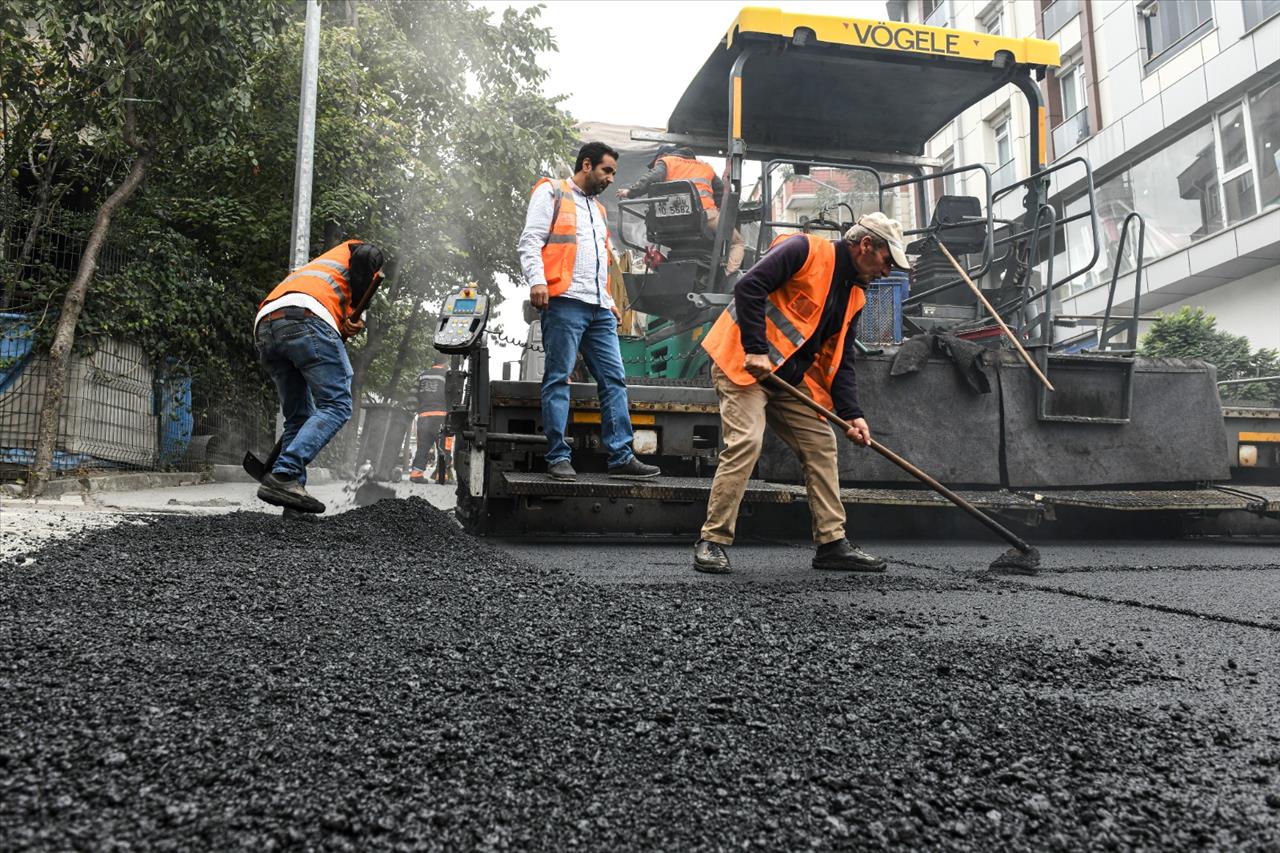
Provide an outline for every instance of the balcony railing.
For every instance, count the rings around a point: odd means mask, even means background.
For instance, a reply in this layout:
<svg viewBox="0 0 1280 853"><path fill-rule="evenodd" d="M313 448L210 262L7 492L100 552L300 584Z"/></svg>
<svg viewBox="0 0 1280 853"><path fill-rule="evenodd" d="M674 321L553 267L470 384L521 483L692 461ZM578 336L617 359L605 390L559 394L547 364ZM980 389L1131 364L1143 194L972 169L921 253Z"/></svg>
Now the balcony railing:
<svg viewBox="0 0 1280 853"><path fill-rule="evenodd" d="M1081 12L1081 0L1057 0L1044 9L1042 19L1045 38L1050 38Z"/></svg>
<svg viewBox="0 0 1280 853"><path fill-rule="evenodd" d="M993 192L1017 182L1016 160L1010 160L991 173L991 187Z"/></svg>
<svg viewBox="0 0 1280 853"><path fill-rule="evenodd" d="M1053 151L1055 159L1063 156L1081 142L1088 138L1091 132L1088 117L1088 108L1082 108L1073 115L1062 122L1052 130L1053 142Z"/></svg>

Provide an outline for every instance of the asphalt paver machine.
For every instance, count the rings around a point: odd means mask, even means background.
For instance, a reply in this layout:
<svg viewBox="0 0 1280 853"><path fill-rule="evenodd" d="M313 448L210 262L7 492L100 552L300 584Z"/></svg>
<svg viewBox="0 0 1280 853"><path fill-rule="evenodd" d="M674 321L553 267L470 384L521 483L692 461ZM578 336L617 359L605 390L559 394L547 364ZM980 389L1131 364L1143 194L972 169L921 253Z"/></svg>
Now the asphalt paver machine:
<svg viewBox="0 0 1280 853"><path fill-rule="evenodd" d="M748 241L747 266L780 234L806 231L837 236L862 213L879 208L904 222L916 264L911 280L874 283L858 329L864 344L857 366L862 405L877 437L987 511L1024 525L1094 514L1135 529L1139 519L1180 519L1230 512L1277 514L1275 497L1212 486L1228 478L1227 443L1211 366L1136 356L1143 227L1136 213L1124 220L1117 246L1102 246L1090 166L1082 157L1046 165L1046 112L1037 80L1060 61L1056 44L925 26L748 8L743 10L679 99L665 132L635 137L649 143L681 145L727 163L718 229L710 229L691 182L656 184L644 197L620 201L612 226L620 242L648 261L624 275L628 308L644 314L643 334L623 339L637 454L662 466L663 477L644 483L612 481L606 476L595 384L573 383L569 428L578 480L557 482L546 477L538 380L489 381L483 334L457 352L451 429L457 437L458 515L469 531L501 535L629 538L695 534L701 523L722 439L717 402L699 340L733 297L722 263L734 228ZM926 142L967 108L1011 86L1026 100L1031 125L1011 135L1028 143L1031 176L1022 180L980 164L947 166L924 156ZM840 475L855 533L870 519L916 518L918 531L958 513L880 457L841 441ZM782 442L770 436L743 503L742 533L803 535L805 490L799 463ZM951 359L932 354L908 374L892 375L902 334L951 334L987 345L979 368L990 387L982 394ZM1114 296L1127 257L1136 289L1130 314L1082 321L1056 312L1063 289L1091 275ZM947 246L1017 334L1055 389L1051 392L1005 344L991 319L939 251ZM1068 228L1082 237L1083 255L1065 264L1058 249ZM1050 202L1050 186L1075 190L1071 206ZM973 195L947 194L958 176Z"/></svg>

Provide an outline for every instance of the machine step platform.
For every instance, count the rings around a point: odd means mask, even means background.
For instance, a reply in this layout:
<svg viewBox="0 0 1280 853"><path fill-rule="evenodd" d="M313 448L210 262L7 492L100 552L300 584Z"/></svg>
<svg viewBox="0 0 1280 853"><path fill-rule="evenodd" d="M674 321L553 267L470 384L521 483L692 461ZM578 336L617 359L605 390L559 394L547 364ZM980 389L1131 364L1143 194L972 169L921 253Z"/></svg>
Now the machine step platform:
<svg viewBox="0 0 1280 853"><path fill-rule="evenodd" d="M705 502L710 492L711 478L661 476L648 480L636 481L616 479L602 473L579 473L575 481L553 480L543 472L506 472L502 475L508 490L517 495L549 497L591 497L694 502ZM797 500L797 488L802 499L803 488L782 484L769 483L761 480L749 480L744 500L754 503L790 503Z"/></svg>
<svg viewBox="0 0 1280 853"><path fill-rule="evenodd" d="M1258 512L1266 508L1268 498L1261 495L1246 495L1243 490L1232 488L1208 488L1204 489L1128 490L1086 490L1056 489L1023 492L1028 498L1051 507L1070 507L1116 511L1150 512L1155 511L1216 511L1243 510ZM1280 494L1272 494L1270 501L1280 498Z"/></svg>

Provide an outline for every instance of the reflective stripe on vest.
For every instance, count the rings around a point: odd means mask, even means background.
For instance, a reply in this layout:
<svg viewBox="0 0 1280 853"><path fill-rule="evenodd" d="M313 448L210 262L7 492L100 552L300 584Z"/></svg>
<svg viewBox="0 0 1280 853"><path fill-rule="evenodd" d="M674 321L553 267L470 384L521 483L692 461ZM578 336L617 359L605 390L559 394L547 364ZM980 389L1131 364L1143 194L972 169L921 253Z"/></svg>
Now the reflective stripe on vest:
<svg viewBox="0 0 1280 853"><path fill-rule="evenodd" d="M765 327L769 358L776 370L817 332L832 283L837 246L830 241L810 235L800 235L809 242L809 253L804 265L781 287L769 294L765 309ZM855 286L851 289L840 331L825 341L804 377L804 383L812 398L827 408L833 408L830 386L842 360L845 342L851 322L867 301L863 289ZM731 301L704 339L702 346L730 380L739 385L751 385L757 381L743 367L746 355L742 345L735 301ZM774 246L782 241L799 235L785 235L774 241Z"/></svg>
<svg viewBox="0 0 1280 853"><path fill-rule="evenodd" d="M544 183L551 183L553 192L553 215L548 237L541 252L545 276L550 296L559 296L566 292L572 283L577 247L577 212L573 188L569 180L554 181L544 177L534 185L534 193ZM611 255L611 242L608 232L605 210L598 200L588 199L589 203L595 203L602 222L606 224L605 237L605 250L607 255ZM606 280L605 288L612 295L608 281L607 270L609 265L607 256L605 260Z"/></svg>
<svg viewBox="0 0 1280 853"><path fill-rule="evenodd" d="M658 159L666 166L666 177L667 181L686 180L694 183L703 207L709 210L717 208L714 197L713 182L715 175L714 169L709 165L698 160L685 158L672 155L668 155Z"/></svg>
<svg viewBox="0 0 1280 853"><path fill-rule="evenodd" d="M327 309L339 327L346 318L351 300L349 268L352 250L362 243L358 239L344 242L292 272L274 288L260 304L259 308L289 293L304 293L316 299Z"/></svg>

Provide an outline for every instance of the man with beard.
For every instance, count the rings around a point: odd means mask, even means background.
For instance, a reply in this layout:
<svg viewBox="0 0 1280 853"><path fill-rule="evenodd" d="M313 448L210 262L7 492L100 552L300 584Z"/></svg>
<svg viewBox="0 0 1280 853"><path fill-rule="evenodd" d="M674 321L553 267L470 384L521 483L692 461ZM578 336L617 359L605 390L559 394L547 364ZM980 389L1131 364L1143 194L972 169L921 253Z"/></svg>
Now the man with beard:
<svg viewBox="0 0 1280 853"><path fill-rule="evenodd" d="M601 425L609 476L626 479L650 479L661 473L657 467L640 462L632 451L633 434L617 330L620 315L609 289L610 243L604 208L595 197L610 186L616 173L618 152L601 142L587 142L579 151L570 180L540 179L533 188L518 249L523 274L530 287L530 302L540 313L545 362L541 393L544 432L549 443L546 458L548 476L560 480L576 480L569 446L565 439L570 403L569 379L579 351L597 383L601 412Z"/></svg>

